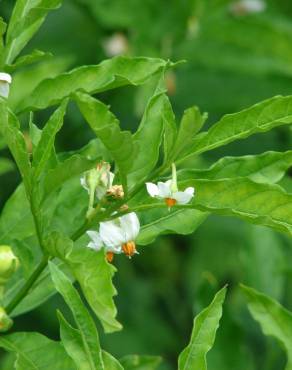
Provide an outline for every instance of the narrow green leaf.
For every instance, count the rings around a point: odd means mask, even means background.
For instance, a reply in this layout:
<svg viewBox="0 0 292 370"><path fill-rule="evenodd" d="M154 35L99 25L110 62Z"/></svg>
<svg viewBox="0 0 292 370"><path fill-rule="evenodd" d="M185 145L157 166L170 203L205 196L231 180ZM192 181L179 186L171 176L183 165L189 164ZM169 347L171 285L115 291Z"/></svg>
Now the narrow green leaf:
<svg viewBox="0 0 292 370"><path fill-rule="evenodd" d="M45 108L51 105L58 104L59 102L73 93L80 90L92 94L128 85L140 85L145 83L155 74L167 66L171 66L171 64L161 59L149 58L142 57L136 58L131 58L123 56L119 56L114 58L104 61L98 65L86 66L76 68L69 72L60 75L52 79L48 79L43 81L38 85L30 96L24 101L19 110L36 110Z"/></svg>
<svg viewBox="0 0 292 370"><path fill-rule="evenodd" d="M171 160L171 156L177 136L177 128L175 116L170 102L167 96L165 94L165 105L162 114L164 130L164 162L166 163L170 161Z"/></svg>
<svg viewBox="0 0 292 370"><path fill-rule="evenodd" d="M58 342L53 341L38 333L28 332L22 332L0 336L0 346L7 351L15 353L17 357L14 367L17 370L52 370L52 363L55 370L71 370L75 369L73 362L67 354L61 344Z"/></svg>
<svg viewBox="0 0 292 370"><path fill-rule="evenodd" d="M292 151L288 151L286 152L268 152L257 155L250 155L239 157L224 157L207 169L199 170L185 170L179 171L179 177L181 180L186 179L206 179L213 180L226 178L247 177L255 182L264 183L276 183L280 181L285 174L285 173L292 165Z"/></svg>
<svg viewBox="0 0 292 370"><path fill-rule="evenodd" d="M59 162L55 168L48 171L44 177L43 186L43 191L46 197L47 196L57 189L66 181L74 177L82 174L86 171L92 168L96 165L98 161L96 160L87 159L86 157L77 154L70 157L63 162Z"/></svg>
<svg viewBox="0 0 292 370"><path fill-rule="evenodd" d="M128 356L123 357L120 361L125 370L154 370L158 368L158 367L161 363L161 357L155 356L132 355L128 355Z"/></svg>
<svg viewBox="0 0 292 370"><path fill-rule="evenodd" d="M112 356L112 355L105 351L102 351L103 360L104 364L105 370L124 370L124 368L119 361Z"/></svg>
<svg viewBox="0 0 292 370"><path fill-rule="evenodd" d="M159 235L168 234L180 234L185 235L193 233L201 224L207 217L209 213L204 213L200 211L192 209L181 209L169 211L167 209L163 210L147 211L147 219L145 223L142 217L143 226L141 227L137 242L138 245L146 245L152 243Z"/></svg>
<svg viewBox="0 0 292 370"><path fill-rule="evenodd" d="M182 188L189 186L194 186L196 190L196 195L193 202L193 206L198 209L215 213L226 215L233 215L244 219L252 223L268 226L277 230L292 234L292 195L287 193L279 185L260 184L244 178L237 178L235 179L209 180L192 180L182 182Z"/></svg>
<svg viewBox="0 0 292 370"><path fill-rule="evenodd" d="M79 370L92 370L88 356L84 347L82 337L80 331L74 328L67 322L62 314L58 310L58 317L60 325L60 335L62 343L67 353L72 359L76 365Z"/></svg>
<svg viewBox="0 0 292 370"><path fill-rule="evenodd" d="M265 132L275 127L292 123L292 96L277 96L256 104L240 112L223 116L219 122L215 124L206 132L200 134L194 144L189 151L190 155L202 153L227 144L235 140L246 138L251 135L257 133ZM185 157L180 159L181 162Z"/></svg>
<svg viewBox="0 0 292 370"><path fill-rule="evenodd" d="M292 369L292 313L287 310L276 301L269 297L247 286L241 285L241 288L248 302L248 307L251 314L256 321L258 321L265 335L272 336L281 342L285 349L288 357L288 362L285 369L290 370Z"/></svg>
<svg viewBox="0 0 292 370"><path fill-rule="evenodd" d="M114 304L113 297L117 293L112 283L112 279L113 275L116 270L114 266L108 263L105 258L103 251L97 252L85 247L76 247L76 245L66 260L66 261L80 285L85 296L92 309L100 320L106 332L111 332L119 330L123 327L121 325L116 319L117 310Z"/></svg>
<svg viewBox="0 0 292 370"><path fill-rule="evenodd" d="M21 67L22 67L41 61L47 58L52 57L52 54L48 52L44 52L39 50L33 50L30 54L24 55L20 57L12 64L6 66L5 69L7 72L11 73Z"/></svg>
<svg viewBox="0 0 292 370"><path fill-rule="evenodd" d="M33 161L32 165L34 169L34 179L37 180L46 166L46 164L50 157L54 148L54 143L56 134L61 128L63 124L63 120L66 110L67 104L67 100L65 100L56 111L52 115L42 131L42 133L38 144L33 154Z"/></svg>
<svg viewBox="0 0 292 370"><path fill-rule="evenodd" d="M78 93L75 96L80 110L83 115L94 132L111 154L118 167L122 182L122 183L126 189L126 175L129 171L132 165L134 156L134 150L131 132L125 131L121 131L117 118L111 113L106 105L86 94Z"/></svg>
<svg viewBox="0 0 292 370"><path fill-rule="evenodd" d="M176 158L183 155L184 153L189 151L189 148L192 144L194 140L195 136L203 126L208 116L207 113L202 114L197 106L193 106L185 111L181 120L177 137L173 151L173 157Z"/></svg>
<svg viewBox="0 0 292 370"><path fill-rule="evenodd" d="M0 119L1 123L0 127L0 131L6 142L13 156L21 174L28 195L30 191L30 175L31 167L28 153L26 147L25 141L23 136L19 128L19 123L16 117L12 112L8 111L6 104L2 99L0 102Z"/></svg>
<svg viewBox="0 0 292 370"><path fill-rule="evenodd" d="M136 151L134 164L129 174L129 181L132 185L142 181L142 179L146 177L156 165L159 157L159 151L162 139L165 117L169 111L169 102L167 97L164 93L160 93L153 96L150 100L146 109L139 127L137 131L133 136L134 142L134 146Z"/></svg>
<svg viewBox="0 0 292 370"><path fill-rule="evenodd" d="M90 365L90 369L95 370L100 370L104 369L101 352L98 334L93 320L84 305L78 293L72 285L71 281L59 270L57 266L50 262L49 266L53 281L58 292L62 295L73 315L81 335L84 348L86 352L87 358Z"/></svg>
<svg viewBox="0 0 292 370"><path fill-rule="evenodd" d="M11 64L24 47L37 31L44 21L47 15L50 11L58 8L61 4L63 0L17 0L12 13L7 32L5 52L5 60L6 64Z"/></svg>
<svg viewBox="0 0 292 370"><path fill-rule="evenodd" d="M3 36L5 32L6 28L6 24L3 19L4 18L0 17L0 53L2 56L3 52ZM0 60L2 59L0 56Z"/></svg>
<svg viewBox="0 0 292 370"><path fill-rule="evenodd" d="M195 370L193 369L207 370L206 355L212 347L215 341L216 332L219 326L219 322L222 315L222 306L224 302L226 293L226 286L215 295L215 296L211 304L195 317L190 343L183 351L180 355L178 361L178 369L181 370Z"/></svg>

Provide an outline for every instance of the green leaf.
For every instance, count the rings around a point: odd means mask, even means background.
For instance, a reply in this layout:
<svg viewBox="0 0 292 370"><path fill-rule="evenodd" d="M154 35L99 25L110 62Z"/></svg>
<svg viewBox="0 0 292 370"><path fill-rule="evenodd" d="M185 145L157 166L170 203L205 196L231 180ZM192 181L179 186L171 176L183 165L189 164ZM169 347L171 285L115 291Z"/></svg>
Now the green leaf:
<svg viewBox="0 0 292 370"><path fill-rule="evenodd" d="M269 297L247 286L241 285L241 288L248 302L248 307L251 314L256 321L258 321L265 335L272 336L281 342L285 349L288 357L288 362L285 369L290 370L292 369L292 313L287 310L276 301Z"/></svg>
<svg viewBox="0 0 292 370"><path fill-rule="evenodd" d="M70 179L75 176L81 175L86 171L92 168L96 165L98 161L96 160L87 159L86 157L76 154L63 161L64 162L59 162L55 168L48 171L44 177L43 186L43 191L46 197L47 196L57 189L66 181Z"/></svg>
<svg viewBox="0 0 292 370"><path fill-rule="evenodd" d="M37 31L44 21L47 15L50 11L58 8L61 4L63 0L17 0L8 26L5 51L5 64L11 64L24 47Z"/></svg>
<svg viewBox="0 0 292 370"><path fill-rule="evenodd" d="M222 314L222 306L224 302L226 293L226 286L215 295L215 296L211 304L195 317L190 343L183 351L180 355L178 361L178 369L181 370L195 370L193 369L207 370L206 355L212 347L214 343L216 334Z"/></svg>
<svg viewBox="0 0 292 370"><path fill-rule="evenodd" d="M11 172L14 168L14 164L8 159L4 158L0 158L0 175L4 174L8 172Z"/></svg>
<svg viewBox="0 0 292 370"><path fill-rule="evenodd" d="M112 296L116 295L116 291L112 283L112 279L113 275L116 270L114 266L108 263L105 258L103 251L97 252L85 247L75 247L65 261L70 267L75 277L79 283L88 302L92 309L100 320L106 332L111 332L119 330L122 328L121 324L115 319L117 312Z"/></svg>
<svg viewBox="0 0 292 370"><path fill-rule="evenodd" d="M159 151L162 139L165 117L169 112L169 102L167 97L164 93L160 93L154 95L150 100L146 109L139 127L137 131L133 136L135 151L135 158L133 166L129 174L129 181L132 185L142 181L153 169L157 163L159 156Z"/></svg>
<svg viewBox="0 0 292 370"><path fill-rule="evenodd" d="M73 315L81 335L83 346L90 366L89 368L93 370L100 370L104 369L101 352L98 334L93 320L84 305L78 293L72 285L71 281L59 270L57 266L50 262L49 266L53 281L58 292L62 295Z"/></svg>
<svg viewBox="0 0 292 370"><path fill-rule="evenodd" d="M206 132L199 135L189 150L189 155L179 159L181 161L194 154L202 153L227 144L235 140L246 138L251 135L257 133L265 132L275 127L292 123L292 96L277 96L256 104L240 112L223 116L219 122L215 124Z"/></svg>
<svg viewBox="0 0 292 370"><path fill-rule="evenodd" d="M3 36L5 32L6 28L6 23L4 22L2 17L0 17L0 52L2 55L3 43Z"/></svg>
<svg viewBox="0 0 292 370"><path fill-rule="evenodd" d="M29 195L31 185L30 184L30 175L31 167L28 153L26 147L25 141L23 136L19 128L19 123L15 115L7 109L6 103L2 100L0 102L0 119L1 123L0 127L0 131L4 138L15 160L21 174L27 192Z"/></svg>
<svg viewBox="0 0 292 370"><path fill-rule="evenodd" d="M170 213L167 209L163 210L147 211L147 220L142 220L143 225L140 230L137 241L137 245L146 245L152 243L159 235L168 234L180 234L185 235L193 233L201 224L207 218L208 214L197 210L191 209L183 209L171 210Z"/></svg>
<svg viewBox="0 0 292 370"><path fill-rule="evenodd" d="M168 163L171 159L171 155L177 136L177 129L175 117L171 104L167 96L165 96L165 103L164 108L162 112L163 123L164 129L164 163Z"/></svg>
<svg viewBox="0 0 292 370"><path fill-rule="evenodd" d="M157 356L129 355L124 357L120 360L120 361L125 370L153 370L157 369L161 362L161 358Z"/></svg>
<svg viewBox="0 0 292 370"><path fill-rule="evenodd" d="M177 158L185 152L188 152L189 148L192 144L194 140L195 136L203 126L209 114L205 113L201 114L199 108L195 106L185 110L180 124L178 133L174 148L173 149L173 158Z"/></svg>
<svg viewBox="0 0 292 370"><path fill-rule="evenodd" d="M77 91L83 91L92 94L128 85L140 85L146 83L149 78L167 66L171 66L171 64L161 59L149 58L142 57L136 58L132 58L121 56L104 61L98 65L86 66L76 68L69 72L60 75L52 79L48 79L43 81L38 85L30 96L24 101L19 110L36 110L45 108L51 105L57 104L62 100Z"/></svg>
<svg viewBox="0 0 292 370"><path fill-rule="evenodd" d="M71 370L75 369L73 362L69 357L60 343L53 341L38 333L28 332L20 332L7 335L0 336L0 347L10 352L16 353L17 357L14 368L17 370L51 370L53 365L54 370Z"/></svg>
<svg viewBox="0 0 292 370"><path fill-rule="evenodd" d="M125 131L121 131L117 118L111 113L106 105L86 94L77 93L75 96L77 101L78 107L92 129L108 150L112 156L119 169L120 176L125 189L126 189L126 175L129 171L133 162L134 150L131 132Z"/></svg>
<svg viewBox="0 0 292 370"><path fill-rule="evenodd" d="M276 183L280 181L292 164L292 151L285 152L268 152L257 155L250 155L239 157L224 157L207 169L199 170L180 170L178 176L180 180L193 178L214 180L226 178L247 177L255 182L264 183Z"/></svg>
<svg viewBox="0 0 292 370"><path fill-rule="evenodd" d="M226 215L233 215L244 219L252 223L266 226L292 234L292 195L287 193L279 185L260 184L244 178L238 178L234 179L210 180L193 180L181 182L182 188L189 186L194 186L196 190L196 194L193 203L194 207L201 210Z"/></svg>
<svg viewBox="0 0 292 370"><path fill-rule="evenodd" d="M45 52L38 50L33 50L30 54L19 57L15 62L15 63L5 66L5 70L10 73L18 69L18 68L26 66L43 60L47 58L52 57L52 53Z"/></svg>
<svg viewBox="0 0 292 370"><path fill-rule="evenodd" d="M57 133L61 128L63 124L63 119L65 114L68 101L64 100L58 109L52 115L42 131L41 137L37 146L33 154L33 161L32 165L34 169L34 177L35 181L37 180L45 168L46 164L50 157L53 149L54 149L54 145L55 137Z"/></svg>
<svg viewBox="0 0 292 370"><path fill-rule="evenodd" d="M105 351L102 351L103 360L104 364L105 370L124 370L124 368L117 359L116 359L110 354Z"/></svg>

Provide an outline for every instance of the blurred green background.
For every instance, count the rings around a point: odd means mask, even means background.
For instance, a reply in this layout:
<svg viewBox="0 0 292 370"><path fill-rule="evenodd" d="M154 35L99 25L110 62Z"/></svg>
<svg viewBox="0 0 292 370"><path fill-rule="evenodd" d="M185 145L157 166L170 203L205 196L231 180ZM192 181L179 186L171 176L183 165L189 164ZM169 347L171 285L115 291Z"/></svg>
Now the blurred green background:
<svg viewBox="0 0 292 370"><path fill-rule="evenodd" d="M292 93L292 2L288 0L266 0L264 10L257 13L244 11L237 1L217 0L71 0L65 0L62 8L50 14L41 30L28 46L26 51L37 48L54 54L44 62L22 69L12 76L23 88L19 91L11 91L14 107L43 79L82 64L96 64L104 59L120 53L135 56L150 56L186 62L167 75L167 87L178 120L184 109L194 104L209 113L208 126L224 114L238 111L261 100L279 94L287 95ZM102 336L103 347L117 358L130 353L162 355L165 360L160 370L176 369L177 357L188 341L194 315L210 302L215 292L224 284L229 284L229 292L215 346L207 356L209 369L218 370L284 370L285 355L278 343L262 335L259 327L248 314L244 300L238 290L238 283L243 282L275 298L292 311L292 270L290 262L292 256L291 239L265 228L256 227L232 218L212 216L191 236L162 236L154 243L140 250L140 254L131 260L116 257L115 264L118 269L114 282L119 293L116 299L119 320L124 324L124 330L118 333ZM223 156L261 153L268 150L286 151L291 148L292 135L289 128L284 127L228 145L201 158L200 163L206 165ZM119 117L123 128L135 130L151 91L151 87L118 89L101 95L101 99L110 104L114 113ZM55 309L63 304L61 298L54 297L33 312L16 319L16 330L38 331L54 339L59 337ZM58 137L58 151L73 150L83 145L93 136L74 107L70 106L65 125ZM19 177L15 170L0 175L0 207L19 184ZM0 15L7 21L15 1L1 0ZM35 121L42 127L49 112L37 113ZM288 191L292 191L289 172L281 183ZM9 369L11 358L2 357L1 369ZM1 158L10 158L6 148L0 151Z"/></svg>

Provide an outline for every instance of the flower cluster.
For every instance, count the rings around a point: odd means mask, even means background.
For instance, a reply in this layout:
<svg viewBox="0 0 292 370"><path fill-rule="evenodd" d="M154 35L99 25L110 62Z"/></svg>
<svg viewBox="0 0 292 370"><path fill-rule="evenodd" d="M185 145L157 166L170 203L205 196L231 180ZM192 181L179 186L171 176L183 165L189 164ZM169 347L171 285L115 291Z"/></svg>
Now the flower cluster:
<svg viewBox="0 0 292 370"><path fill-rule="evenodd" d="M124 253L127 257L131 258L137 251L135 242L140 230L140 223L138 217L133 211L120 217L117 217L110 221L100 222L99 231L89 230L87 234L91 240L87 247L98 251L104 248L108 262L112 262L114 254ZM92 212L95 196L100 200L105 196L110 196L116 198L124 198L124 193L121 185L113 185L114 174L110 172L110 165L103 161L98 167L87 172L81 179L81 184L88 191L90 200L88 212ZM172 166L172 179L165 182L158 182L158 184L150 183L145 183L149 196L164 200L169 209L177 204L186 204L190 202L194 195L194 187L188 187L183 191L179 191L177 183L177 177L175 163ZM127 212L129 207L125 204L120 208Z"/></svg>

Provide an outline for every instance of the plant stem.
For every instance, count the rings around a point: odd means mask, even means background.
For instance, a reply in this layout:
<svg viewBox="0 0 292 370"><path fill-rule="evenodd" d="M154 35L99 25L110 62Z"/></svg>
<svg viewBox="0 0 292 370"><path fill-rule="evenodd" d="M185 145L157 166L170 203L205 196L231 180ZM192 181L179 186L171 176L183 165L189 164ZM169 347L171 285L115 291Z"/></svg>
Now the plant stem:
<svg viewBox="0 0 292 370"><path fill-rule="evenodd" d="M7 313L8 314L12 312L15 307L19 304L29 291L32 286L42 272L46 267L48 262L48 256L43 256L43 257L41 261L32 274L26 282L21 289L11 301L7 306L5 309Z"/></svg>

